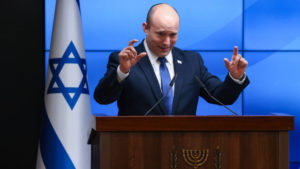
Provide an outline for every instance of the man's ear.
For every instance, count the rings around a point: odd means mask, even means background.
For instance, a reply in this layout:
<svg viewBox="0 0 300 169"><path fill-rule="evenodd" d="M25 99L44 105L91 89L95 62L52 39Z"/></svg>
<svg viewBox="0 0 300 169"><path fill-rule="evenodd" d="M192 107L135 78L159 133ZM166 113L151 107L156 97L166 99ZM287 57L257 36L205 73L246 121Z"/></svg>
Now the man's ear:
<svg viewBox="0 0 300 169"><path fill-rule="evenodd" d="M143 22L142 27L143 25L143 31L144 31L147 36L149 31L148 24L145 22Z"/></svg>

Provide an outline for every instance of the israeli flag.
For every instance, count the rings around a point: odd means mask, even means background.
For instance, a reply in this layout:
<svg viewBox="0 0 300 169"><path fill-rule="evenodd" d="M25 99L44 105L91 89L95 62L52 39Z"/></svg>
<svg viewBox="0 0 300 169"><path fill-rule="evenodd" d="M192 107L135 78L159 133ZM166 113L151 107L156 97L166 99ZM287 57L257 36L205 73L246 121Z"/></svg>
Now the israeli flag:
<svg viewBox="0 0 300 169"><path fill-rule="evenodd" d="M89 133L95 124L95 118L91 115L87 76L87 71L82 31L80 9L78 1L74 0L57 0L56 5L55 16L52 35L49 61L47 73L47 78L45 90L45 111L37 158L37 169L87 169L91 168L91 147L87 144Z"/></svg>

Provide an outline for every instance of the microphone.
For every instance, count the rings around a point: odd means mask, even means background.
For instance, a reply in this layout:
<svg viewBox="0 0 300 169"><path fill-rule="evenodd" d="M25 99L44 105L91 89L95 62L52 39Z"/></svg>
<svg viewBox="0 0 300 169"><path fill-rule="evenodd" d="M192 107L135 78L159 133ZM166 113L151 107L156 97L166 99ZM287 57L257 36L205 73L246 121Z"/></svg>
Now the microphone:
<svg viewBox="0 0 300 169"><path fill-rule="evenodd" d="M167 96L174 84L177 78L177 72L172 79L169 85L169 87L167 91L163 96L164 97L161 97L148 111L143 115L146 116L161 102L166 96Z"/></svg>
<svg viewBox="0 0 300 169"><path fill-rule="evenodd" d="M210 97L215 101L226 108L228 110L234 114L235 115L239 115L231 109L229 108L213 96L212 96L208 90L207 89L203 82L195 75L194 76L194 77L198 83L205 91L209 96Z"/></svg>

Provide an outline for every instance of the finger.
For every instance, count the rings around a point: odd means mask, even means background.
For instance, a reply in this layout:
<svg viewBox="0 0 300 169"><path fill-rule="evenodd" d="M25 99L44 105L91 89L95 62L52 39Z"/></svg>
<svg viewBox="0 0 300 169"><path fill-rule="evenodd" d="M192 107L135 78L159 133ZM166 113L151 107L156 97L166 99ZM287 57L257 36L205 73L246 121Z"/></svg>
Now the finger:
<svg viewBox="0 0 300 169"><path fill-rule="evenodd" d="M119 59L122 60L128 60L129 58L127 53L120 53L119 55Z"/></svg>
<svg viewBox="0 0 300 169"><path fill-rule="evenodd" d="M234 65L235 65L239 64L240 60L240 59L243 57L239 54L235 56L232 61Z"/></svg>
<svg viewBox="0 0 300 169"><path fill-rule="evenodd" d="M246 59L242 58L241 57L239 64L241 67L247 67L248 63L248 61Z"/></svg>
<svg viewBox="0 0 300 169"><path fill-rule="evenodd" d="M147 55L146 52L143 52L141 53L135 57L136 58L132 60L132 64L136 64L141 58Z"/></svg>
<svg viewBox="0 0 300 169"><path fill-rule="evenodd" d="M127 50L123 53L126 53L128 57L128 59L136 58L134 57L137 55L133 55L135 54L131 52L133 51Z"/></svg>
<svg viewBox="0 0 300 169"><path fill-rule="evenodd" d="M238 47L236 46L234 46L233 55L237 55L238 53Z"/></svg>
<svg viewBox="0 0 300 169"><path fill-rule="evenodd" d="M229 70L230 66L230 63L228 59L226 58L224 58L225 65L228 70Z"/></svg>
<svg viewBox="0 0 300 169"><path fill-rule="evenodd" d="M127 53L131 50L127 49L129 48L127 47L123 49L122 50L120 53L120 54Z"/></svg>
<svg viewBox="0 0 300 169"><path fill-rule="evenodd" d="M138 55L137 56L135 60L135 64L136 63L143 57L147 55L146 52L143 52Z"/></svg>
<svg viewBox="0 0 300 169"><path fill-rule="evenodd" d="M137 54L137 59L139 59L147 55L147 53L145 52L140 53L138 56Z"/></svg>
<svg viewBox="0 0 300 169"><path fill-rule="evenodd" d="M123 49L122 53L127 53L128 56L133 57L136 55L136 51L131 49L129 48L131 47L126 47L128 48Z"/></svg>
<svg viewBox="0 0 300 169"><path fill-rule="evenodd" d="M246 68L248 64L247 63L243 63L238 66L241 68Z"/></svg>
<svg viewBox="0 0 300 169"><path fill-rule="evenodd" d="M232 61L235 61L236 59L237 54L238 56L238 47L236 46L234 46L233 54L232 57Z"/></svg>
<svg viewBox="0 0 300 169"><path fill-rule="evenodd" d="M248 61L246 59L242 57L240 60L240 62L245 63Z"/></svg>
<svg viewBox="0 0 300 169"><path fill-rule="evenodd" d="M130 48L127 47L123 49L120 53L120 55L125 55L125 56L129 58L127 59L129 59L135 56L133 52L132 52Z"/></svg>
<svg viewBox="0 0 300 169"><path fill-rule="evenodd" d="M139 41L136 39L134 39L130 41L128 46L133 46L134 42L135 43Z"/></svg>
<svg viewBox="0 0 300 169"><path fill-rule="evenodd" d="M132 53L133 53L134 56L138 55L137 54L137 53L134 47L132 46L128 46L127 49L128 50Z"/></svg>
<svg viewBox="0 0 300 169"><path fill-rule="evenodd" d="M119 53L119 56L123 58L128 58L128 51L127 50L123 50L123 51Z"/></svg>

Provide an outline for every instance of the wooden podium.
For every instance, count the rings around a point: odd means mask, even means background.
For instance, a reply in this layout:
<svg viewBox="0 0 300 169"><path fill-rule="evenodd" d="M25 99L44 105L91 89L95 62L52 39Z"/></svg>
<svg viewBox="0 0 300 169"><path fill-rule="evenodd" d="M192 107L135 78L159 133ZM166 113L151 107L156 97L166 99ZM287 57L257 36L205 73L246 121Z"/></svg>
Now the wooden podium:
<svg viewBox="0 0 300 169"><path fill-rule="evenodd" d="M96 122L96 133L92 140L92 168L111 169L214 169L289 169L289 131L294 129L294 116L272 116L150 116L144 117L140 116L118 117L97 117Z"/></svg>

